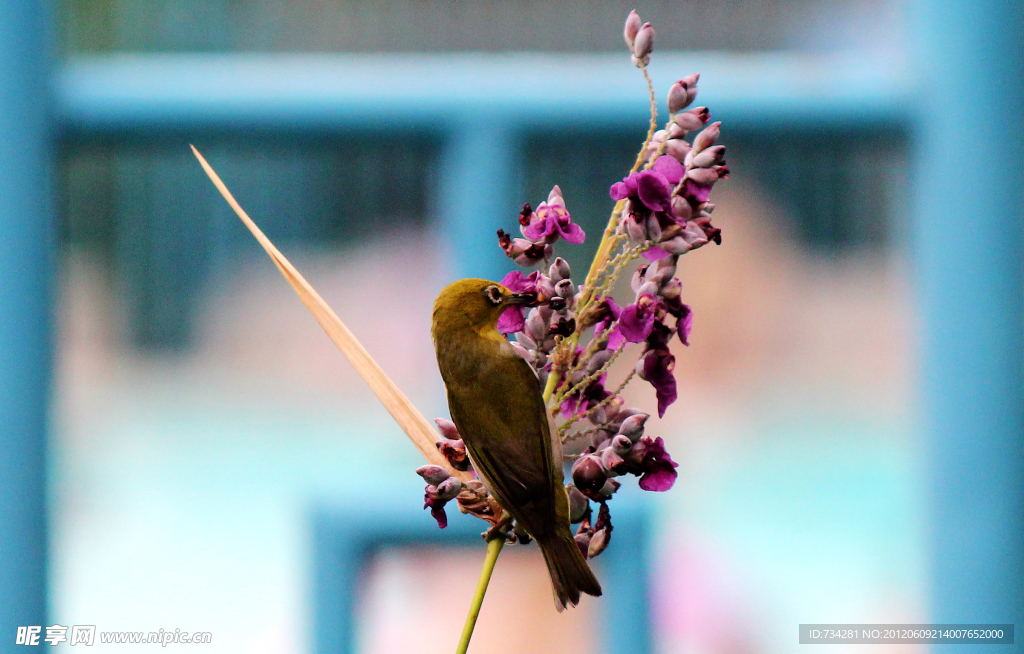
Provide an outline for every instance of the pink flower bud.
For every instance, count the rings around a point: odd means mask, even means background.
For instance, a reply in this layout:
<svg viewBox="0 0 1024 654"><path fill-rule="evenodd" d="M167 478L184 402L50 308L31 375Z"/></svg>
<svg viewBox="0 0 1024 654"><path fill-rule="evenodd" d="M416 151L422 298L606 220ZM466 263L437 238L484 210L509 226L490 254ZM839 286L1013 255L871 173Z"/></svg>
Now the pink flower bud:
<svg viewBox="0 0 1024 654"><path fill-rule="evenodd" d="M659 244L660 247L670 254L677 255L685 254L687 252L692 248L690 243L681 235L680 235Z"/></svg>
<svg viewBox="0 0 1024 654"><path fill-rule="evenodd" d="M719 178L719 174L714 167L711 168L691 168L687 173L686 178L694 181L699 184L707 185L714 184Z"/></svg>
<svg viewBox="0 0 1024 654"><path fill-rule="evenodd" d="M667 104L669 112L673 114L683 109L689 104L687 101L687 89L678 82L671 86L667 98Z"/></svg>
<svg viewBox="0 0 1024 654"><path fill-rule="evenodd" d="M663 284L660 292L660 296L666 299L677 299L681 294L681 282L678 278L672 277Z"/></svg>
<svg viewBox="0 0 1024 654"><path fill-rule="evenodd" d="M601 452L601 460L604 467L608 472L610 476L614 476L624 473L627 466L623 458L612 449L608 447Z"/></svg>
<svg viewBox="0 0 1024 654"><path fill-rule="evenodd" d="M597 352L591 355L586 364L586 369L589 374L595 372L601 368L610 360L613 355L613 351L605 349Z"/></svg>
<svg viewBox="0 0 1024 654"><path fill-rule="evenodd" d="M686 226L681 237L685 239L692 249L697 249L708 242L706 234L697 224L691 221Z"/></svg>
<svg viewBox="0 0 1024 654"><path fill-rule="evenodd" d="M645 354L639 358L635 366L635 370L638 377L643 380L647 381L646 373L644 372L645 366L645 362L647 355Z"/></svg>
<svg viewBox="0 0 1024 654"><path fill-rule="evenodd" d="M456 497L462 489L462 482L458 479L454 477L449 477L437 485L436 495L439 500L448 501Z"/></svg>
<svg viewBox="0 0 1024 654"><path fill-rule="evenodd" d="M706 107L697 107L676 114L673 118L673 122L686 132L697 130L704 126L710 118L710 113Z"/></svg>
<svg viewBox="0 0 1024 654"><path fill-rule="evenodd" d="M516 342L525 348L531 350L537 350L537 344L529 335L524 332L517 332L516 335Z"/></svg>
<svg viewBox="0 0 1024 654"><path fill-rule="evenodd" d="M679 161L684 162L686 157L691 150L691 146L687 141L680 139L670 139L666 144L665 153Z"/></svg>
<svg viewBox="0 0 1024 654"><path fill-rule="evenodd" d="M556 282L572 277L569 265L563 258L559 257L551 264L549 271L549 276Z"/></svg>
<svg viewBox="0 0 1024 654"><path fill-rule="evenodd" d="M602 553L607 547L610 541L610 535L607 529L600 529L590 539L588 547L587 558L592 558Z"/></svg>
<svg viewBox="0 0 1024 654"><path fill-rule="evenodd" d="M628 215L625 221L626 231L631 240L638 242L646 241L646 233L644 227L638 223L633 215Z"/></svg>
<svg viewBox="0 0 1024 654"><path fill-rule="evenodd" d="M625 458L630 465L637 466L641 465L645 455L647 447L644 440L637 440L626 457Z"/></svg>
<svg viewBox="0 0 1024 654"><path fill-rule="evenodd" d="M531 311L525 322L525 332L530 338L539 343L544 341L547 335L548 329L548 323L544 316L542 316L540 311L532 310Z"/></svg>
<svg viewBox="0 0 1024 654"><path fill-rule="evenodd" d="M668 96L668 106L669 112L674 114L688 106L695 100L697 93L697 81L700 74L694 74L680 80L675 83L670 89Z"/></svg>
<svg viewBox="0 0 1024 654"><path fill-rule="evenodd" d="M632 274L630 285L631 289L636 293L640 287L646 280L645 274L648 269L648 266L644 266L638 269Z"/></svg>
<svg viewBox="0 0 1024 654"><path fill-rule="evenodd" d="M644 23L640 28L636 35L633 47L633 53L637 60L644 61L651 53L654 47L655 33L653 28L650 23Z"/></svg>
<svg viewBox="0 0 1024 654"><path fill-rule="evenodd" d="M510 341L509 344L516 353L523 359L532 365L535 365L534 357L530 350L529 350L516 341Z"/></svg>
<svg viewBox="0 0 1024 654"><path fill-rule="evenodd" d="M555 295L563 298L570 299L575 296L575 287L571 279L563 279L555 284L554 289Z"/></svg>
<svg viewBox="0 0 1024 654"><path fill-rule="evenodd" d="M670 258L665 258L653 263L648 274L653 278L660 280L665 280L675 275L677 266L677 260Z"/></svg>
<svg viewBox="0 0 1024 654"><path fill-rule="evenodd" d="M435 418L435 423L442 436L449 439L457 439L461 438L456 426L452 421L441 418Z"/></svg>
<svg viewBox="0 0 1024 654"><path fill-rule="evenodd" d="M618 433L626 437L631 441L635 442L644 432L644 426L650 415L644 413L640 413L629 417L623 421Z"/></svg>
<svg viewBox="0 0 1024 654"><path fill-rule="evenodd" d="M694 138L692 149L696 154L711 146L715 143L720 135L720 122L716 122L709 125Z"/></svg>
<svg viewBox="0 0 1024 654"><path fill-rule="evenodd" d="M726 148L722 145L717 145L705 149L701 151L693 157L690 163L693 167L705 168L722 163Z"/></svg>
<svg viewBox="0 0 1024 654"><path fill-rule="evenodd" d="M645 229L648 239L656 242L660 240L661 236L661 227L657 216L653 214L648 215L645 221Z"/></svg>
<svg viewBox="0 0 1024 654"><path fill-rule="evenodd" d="M635 10L632 10L627 17L625 23L623 36L628 48L632 51L634 48L635 40L641 27L641 20L638 14Z"/></svg>
<svg viewBox="0 0 1024 654"><path fill-rule="evenodd" d="M542 302L549 299L555 295L555 286L553 280L548 276L541 274L536 281L538 300Z"/></svg>
<svg viewBox="0 0 1024 654"><path fill-rule="evenodd" d="M666 134L665 130L657 130L652 136L652 138L645 151L645 158L650 160L659 149L666 138Z"/></svg>
<svg viewBox="0 0 1024 654"><path fill-rule="evenodd" d="M610 499L615 492L620 488L621 484L614 479L608 478L602 487L597 493L600 498L605 500Z"/></svg>
<svg viewBox="0 0 1024 654"><path fill-rule="evenodd" d="M420 476L430 485L435 486L450 478L450 473L443 467L435 465L424 465L417 469L416 473Z"/></svg>
<svg viewBox="0 0 1024 654"><path fill-rule="evenodd" d="M632 441L626 436L622 434L617 434L611 443L611 447L615 452L621 456L624 456L628 453L632 446Z"/></svg>
<svg viewBox="0 0 1024 654"><path fill-rule="evenodd" d="M558 185L555 185L552 189L547 199L547 205L557 204L565 206L565 203L563 198L562 193Z"/></svg>
<svg viewBox="0 0 1024 654"><path fill-rule="evenodd" d="M637 291L638 296L645 294L652 295L652 296L656 294L658 290L658 285L656 281L650 280L646 280L639 288Z"/></svg>
<svg viewBox="0 0 1024 654"><path fill-rule="evenodd" d="M570 523L575 524L579 522L585 517L589 507L589 501L575 486L570 484L567 488L567 492L569 500L570 514Z"/></svg>
<svg viewBox="0 0 1024 654"><path fill-rule="evenodd" d="M588 557L589 546L591 539L590 535L585 532L574 535L574 539L584 559Z"/></svg>
<svg viewBox="0 0 1024 654"><path fill-rule="evenodd" d="M692 208L689 202L684 197L676 195L672 199L672 205L671 205L673 214L679 221L683 222L688 221L692 214Z"/></svg>

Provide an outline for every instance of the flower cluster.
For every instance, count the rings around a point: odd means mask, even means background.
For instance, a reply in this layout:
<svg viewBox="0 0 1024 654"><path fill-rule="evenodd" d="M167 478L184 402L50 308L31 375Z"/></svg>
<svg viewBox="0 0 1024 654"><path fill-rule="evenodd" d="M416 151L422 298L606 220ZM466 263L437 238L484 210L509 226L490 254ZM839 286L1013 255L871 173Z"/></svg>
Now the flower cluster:
<svg viewBox="0 0 1024 654"><path fill-rule="evenodd" d="M429 510L441 529L447 526L447 517L445 506L453 499L457 501L461 512L470 514L496 525L500 522L502 511L500 507L488 494L480 481L475 479L465 482L453 477L449 471L439 465L425 465L416 470L426 483L424 494L424 508ZM435 422L442 437L435 445L454 470L461 471L473 470L465 445L454 423L445 419L437 418Z"/></svg>
<svg viewBox="0 0 1024 654"><path fill-rule="evenodd" d="M558 185L535 210L527 203L519 214L520 238L498 229L498 244L519 268L508 273L500 283L515 293L533 296L526 308L510 307L498 320L499 331L513 337L511 347L535 369L568 459L573 460L568 488L572 524L580 524L575 538L585 556L596 556L608 546L613 528L608 504L626 475L636 476L641 490L666 492L677 479L676 467L661 438L644 434L649 415L626 405L621 392L637 376L653 388L660 418L678 398L672 342L688 346L693 312L682 300L684 286L676 275L679 256L712 242L721 244L721 230L711 224L710 192L717 181L728 177L724 145L719 145L720 123L711 123L707 107L690 108L697 98L699 74L677 80L667 92L668 118L663 129L657 130L656 107L651 103L651 126L632 170L608 190L616 204L592 265L583 283L574 283L568 262L554 254L559 241L580 245L586 234L573 220ZM425 504L443 527L444 504L457 497L462 510L492 520L501 507L479 504L487 492L452 480L442 468L426 466L419 471L427 483ZM641 69L654 97L647 68L654 45L654 29L634 12L628 16L623 34L634 63ZM438 426L444 437L437 446L456 470L468 470L469 460L454 424L438 419ZM630 303L621 306L611 295L622 273L630 274ZM612 365L623 356L633 363L623 379L611 384ZM590 502L600 505L595 517Z"/></svg>
<svg viewBox="0 0 1024 654"><path fill-rule="evenodd" d="M415 470L424 480L427 484L424 499L424 509L429 508L432 516L437 522L439 527L443 528L447 526L447 516L444 508L447 503L457 497L463 490L463 482L450 474L445 468L435 465L425 465Z"/></svg>
<svg viewBox="0 0 1024 654"><path fill-rule="evenodd" d="M708 200L712 188L717 181L728 177L729 172L724 160L725 146L715 144L720 135L720 122L707 125L711 114L705 106L683 111L696 98L698 75L694 74L675 83L669 93L669 105L673 118L666 128L654 133L644 152L649 167L632 173L610 188L611 199L626 202L624 224L625 230L631 240L638 243L649 242L655 244L643 255L651 261L669 254L679 255L702 246L711 241L721 244L721 230L711 225L711 215L715 207ZM687 133L701 128L691 143L685 140Z"/></svg>
<svg viewBox="0 0 1024 654"><path fill-rule="evenodd" d="M565 203L559 188L555 186L550 193L546 202L542 202L534 211L529 204L524 204L519 216L520 230L524 238L514 238L499 229L497 233L500 245L508 256L518 264L524 266L530 266L551 258L553 250L553 244L561 238L572 244L581 244L585 238L585 234L579 226L571 221L571 217L565 207Z"/></svg>

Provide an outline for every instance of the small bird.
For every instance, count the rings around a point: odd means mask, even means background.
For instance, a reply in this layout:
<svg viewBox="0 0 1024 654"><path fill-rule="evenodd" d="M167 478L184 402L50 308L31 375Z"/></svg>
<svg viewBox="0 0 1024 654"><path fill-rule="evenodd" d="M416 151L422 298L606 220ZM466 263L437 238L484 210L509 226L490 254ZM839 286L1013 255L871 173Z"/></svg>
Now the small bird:
<svg viewBox="0 0 1024 654"><path fill-rule="evenodd" d="M513 293L503 285L480 279L462 279L444 288L433 305L432 332L439 368L447 390L450 412L479 478L502 507L515 519L517 525L537 541L549 570L558 611L579 602L581 592L600 597L601 587L578 547L570 529L568 497L563 482L561 444L548 419L539 379L531 366L517 354L497 328L498 317L509 307L529 303L534 296Z"/></svg>

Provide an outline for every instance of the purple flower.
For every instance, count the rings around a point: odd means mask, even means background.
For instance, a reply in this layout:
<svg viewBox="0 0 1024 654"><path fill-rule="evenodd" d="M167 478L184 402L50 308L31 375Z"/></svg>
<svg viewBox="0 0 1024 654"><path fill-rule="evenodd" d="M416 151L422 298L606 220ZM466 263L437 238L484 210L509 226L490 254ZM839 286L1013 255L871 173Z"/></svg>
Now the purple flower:
<svg viewBox="0 0 1024 654"><path fill-rule="evenodd" d="M619 331L628 342L639 343L648 338L653 330L659 302L651 293L643 293L638 297L636 302L622 309L619 321Z"/></svg>
<svg viewBox="0 0 1024 654"><path fill-rule="evenodd" d="M661 247L655 246L645 251L642 255L647 260L652 262L660 260L670 255L671 254Z"/></svg>
<svg viewBox="0 0 1024 654"><path fill-rule="evenodd" d="M728 167L724 165L715 165L707 168L693 168L688 172L684 187L684 195L689 198L697 205L708 201L712 187L720 179L726 179L729 175Z"/></svg>
<svg viewBox="0 0 1024 654"><path fill-rule="evenodd" d="M610 394L604 387L604 382L607 376L606 374L601 374L598 378L592 381L585 389L570 396L563 401L561 409L563 417L567 418L577 415L585 414L589 407L593 406L608 398Z"/></svg>
<svg viewBox="0 0 1024 654"><path fill-rule="evenodd" d="M428 484L425 489L424 502L424 509L429 508L432 516L437 522L439 527L443 529L447 526L447 517L444 507L447 502L456 498L462 489L462 482L453 477L448 477L436 485Z"/></svg>
<svg viewBox="0 0 1024 654"><path fill-rule="evenodd" d="M525 276L521 271L513 270L502 279L500 283L514 293L524 293L537 294L537 285L540 274L540 271L535 271Z"/></svg>
<svg viewBox="0 0 1024 654"><path fill-rule="evenodd" d="M613 200L622 200L628 198L637 198L649 210L662 212L670 209L672 187L679 182L685 172L681 164L671 156L661 156L655 163L651 169L632 173L621 181L613 185L609 191Z"/></svg>
<svg viewBox="0 0 1024 654"><path fill-rule="evenodd" d="M680 341L685 345L689 346L688 338L692 328L692 311L690 307L680 301L678 296L670 298L664 298L664 304L668 313L674 316L677 320L676 328Z"/></svg>
<svg viewBox="0 0 1024 654"><path fill-rule="evenodd" d="M499 332L503 334L508 334L518 332L523 330L525 326L525 319L520 306L510 306L503 311L499 317L496 325Z"/></svg>
<svg viewBox="0 0 1024 654"><path fill-rule="evenodd" d="M537 284L540 274L538 270L526 275L517 270L508 273L500 283L514 293L528 293L537 296ZM506 334L522 331L525 325L525 319L520 306L510 306L500 315L496 325L499 332Z"/></svg>
<svg viewBox="0 0 1024 654"><path fill-rule="evenodd" d="M610 194L614 200L629 199L629 212L624 221L627 233L633 241L651 240L657 242L672 236L685 221L684 217L678 216L674 205L681 203L673 201L673 190L685 174L685 170L678 160L671 156L661 156L655 162L651 169L633 173L611 187ZM661 248L653 248L644 256L651 260L656 260L664 257L668 252ZM683 201L682 205L690 206Z"/></svg>
<svg viewBox="0 0 1024 654"><path fill-rule="evenodd" d="M693 315L692 311L688 305L682 304L684 311L677 321L677 330L681 341L684 345L689 346L688 339L690 333L692 329L692 323Z"/></svg>
<svg viewBox="0 0 1024 654"><path fill-rule="evenodd" d="M595 326L594 337L597 338L610 328L612 324L620 319L622 310L611 297L605 296L598 306ZM612 350L617 349L625 340L617 325L608 336L605 347Z"/></svg>
<svg viewBox="0 0 1024 654"><path fill-rule="evenodd" d="M659 348L651 350L645 354L642 360L642 377L655 388L658 405L659 417L663 417L666 410L677 398L677 390L676 383L673 373L675 362L674 356L666 349Z"/></svg>
<svg viewBox="0 0 1024 654"><path fill-rule="evenodd" d="M564 206L560 204L549 204L545 202L539 205L536 210L529 218L529 224L523 227L523 235L532 241L552 244L560 237L573 244L580 244L584 242L585 234L580 226L571 222L571 216Z"/></svg>
<svg viewBox="0 0 1024 654"><path fill-rule="evenodd" d="M636 185L637 189L637 195L642 203L649 209L653 211L664 211L669 208L670 202L671 186L665 177L653 169L637 173Z"/></svg>
<svg viewBox="0 0 1024 654"><path fill-rule="evenodd" d="M666 325L660 318L655 323L651 333L646 340L646 351L661 349L668 350L668 345L672 338L674 330Z"/></svg>
<svg viewBox="0 0 1024 654"><path fill-rule="evenodd" d="M678 474L675 469L678 465L665 450L662 438L651 439L645 436L640 439L645 442L645 453L641 466L643 472L638 485L644 490L663 492L668 490L673 486Z"/></svg>
<svg viewBox="0 0 1024 654"><path fill-rule="evenodd" d="M439 528L443 529L447 527L448 521L444 506L446 502L439 501L431 498L429 492L424 495L424 509L429 508L431 515L437 522Z"/></svg>
<svg viewBox="0 0 1024 654"><path fill-rule="evenodd" d="M684 192L687 197L691 198L699 204L708 201L713 184L706 184L698 183L693 180L687 180L684 186Z"/></svg>

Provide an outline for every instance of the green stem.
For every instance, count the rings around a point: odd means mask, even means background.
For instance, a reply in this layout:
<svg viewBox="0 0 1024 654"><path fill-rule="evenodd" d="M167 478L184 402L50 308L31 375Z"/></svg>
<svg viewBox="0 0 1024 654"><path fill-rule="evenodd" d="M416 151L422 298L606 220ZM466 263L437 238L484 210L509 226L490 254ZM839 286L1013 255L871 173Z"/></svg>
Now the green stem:
<svg viewBox="0 0 1024 654"><path fill-rule="evenodd" d="M455 654L466 654L489 583L498 556L505 542L505 538L502 534L498 534L488 542L488 546L484 564L457 649Z"/></svg>

